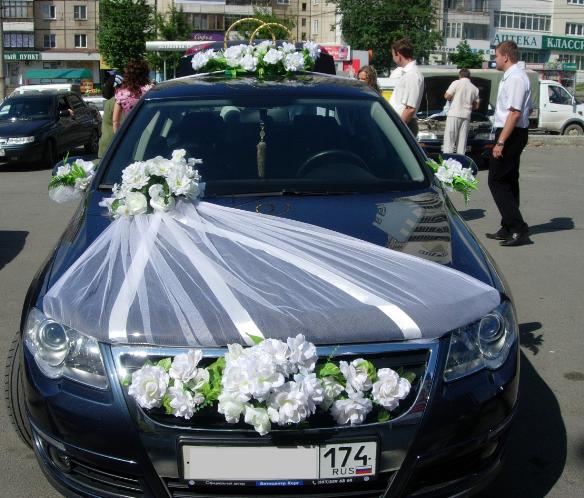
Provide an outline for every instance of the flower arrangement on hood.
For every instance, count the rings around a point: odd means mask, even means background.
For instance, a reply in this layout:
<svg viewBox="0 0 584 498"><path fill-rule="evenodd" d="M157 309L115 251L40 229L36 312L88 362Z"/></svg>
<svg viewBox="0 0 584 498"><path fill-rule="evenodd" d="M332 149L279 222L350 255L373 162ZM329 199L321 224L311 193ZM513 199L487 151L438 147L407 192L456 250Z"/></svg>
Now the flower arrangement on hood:
<svg viewBox="0 0 584 498"><path fill-rule="evenodd" d="M365 422L369 414L375 409L378 421L388 420L391 412L408 396L415 374L411 373L401 376L390 368L376 369L371 362L361 358L335 363L329 360L319 364L315 346L300 334L284 342L274 339L258 340L254 346L244 347L238 344L229 345L225 356L217 359L207 367L201 369L202 351L198 349L160 360L155 364L146 364L132 374L127 393L144 409L163 408L168 415L190 419L201 409L214 406L227 422L234 424L242 420L262 435L269 433L273 424L284 427L304 423L319 410L330 414L338 425L357 425Z"/></svg>
<svg viewBox="0 0 584 498"><path fill-rule="evenodd" d="M115 184L112 189L113 196L102 201L100 205L108 208L109 212L114 218L152 213L156 211L168 211L174 208L177 198L193 199L199 197L202 193L202 187L198 171L194 168L195 164L202 163L199 159L185 159L186 152L183 148L172 151L172 157L167 159L160 156L144 161L133 162L122 171L122 185Z"/></svg>
<svg viewBox="0 0 584 498"><path fill-rule="evenodd" d="M55 175L51 179L48 186L49 190L49 196L54 202L62 203L67 201L81 198L83 192L87 189L93 178L96 166L93 162L77 159L69 164L67 155L63 161L63 165L58 168Z"/></svg>
<svg viewBox="0 0 584 498"><path fill-rule="evenodd" d="M439 163L431 159L425 163L434 171L436 177L448 191L459 191L463 196L465 203L468 203L472 190L478 190L478 181L468 168L464 168L460 162L452 158L445 160L441 158Z"/></svg>
<svg viewBox="0 0 584 498"><path fill-rule="evenodd" d="M321 49L314 42L305 42L302 49L297 52L295 44L286 42L278 47L271 41L264 41L257 45L249 45L245 44L235 45L223 50L216 51L212 49L198 52L192 56L192 67L197 72L210 72L220 70L231 71L234 75L239 72L256 74L261 77L265 75L275 75L312 69Z"/></svg>

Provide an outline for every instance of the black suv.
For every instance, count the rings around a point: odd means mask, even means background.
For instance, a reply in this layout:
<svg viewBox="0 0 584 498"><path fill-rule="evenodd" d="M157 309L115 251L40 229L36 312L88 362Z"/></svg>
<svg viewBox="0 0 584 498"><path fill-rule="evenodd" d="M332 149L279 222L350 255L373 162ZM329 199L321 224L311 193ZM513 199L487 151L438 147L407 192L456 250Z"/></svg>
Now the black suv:
<svg viewBox="0 0 584 498"><path fill-rule="evenodd" d="M6 99L0 107L0 162L33 162L40 161L47 167L52 167L62 154L83 145L87 154L96 153L101 129L101 117L98 111L85 103L78 94L66 91L50 90L34 94L15 95Z"/></svg>

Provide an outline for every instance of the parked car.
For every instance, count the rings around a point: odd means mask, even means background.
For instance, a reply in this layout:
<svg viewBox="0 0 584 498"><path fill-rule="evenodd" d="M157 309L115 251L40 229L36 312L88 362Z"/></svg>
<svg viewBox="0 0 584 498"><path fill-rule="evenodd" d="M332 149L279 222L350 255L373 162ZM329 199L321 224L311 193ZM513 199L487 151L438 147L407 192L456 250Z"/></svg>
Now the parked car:
<svg viewBox="0 0 584 498"><path fill-rule="evenodd" d="M124 122L103 159L84 200L54 251L31 284L23 309L21 325L8 358L9 409L18 434L33 448L40 466L52 485L67 496L99 497L291 496L336 497L452 496L480 489L492 479L501 465L507 437L517 406L519 357L518 329L510 296L499 271L426 166L426 155L386 101L360 81L313 73L262 79L243 76L229 79L223 72L164 82L151 89ZM98 341L58 323L43 314L43 298L48 290L112 222L102 204L128 164L159 156L169 157L176 148L204 161L197 167L204 180L206 202L319 226L454 268L497 289L502 303L484 318L497 329L484 338L480 321L455 329L438 338L371 342L360 338L363 317L350 316L355 332L349 343L316 345L320 358L352 359L358 356L417 373L410 393L393 419L356 426L336 426L322 417L308 427L282 428L261 436L243 423L232 425L216 414L185 420L141 408L129 394L125 378L145 362L188 352L189 348ZM297 453L279 466L288 478L279 481L261 480L261 465L257 465L255 479L232 478L226 459L206 460L206 468L220 469L212 479L193 474L196 462L186 463L192 454L209 447L236 447L245 460L247 449L286 447ZM347 457L337 462L338 472L328 476L314 469L314 479L298 479L293 466L301 447L322 448L335 444ZM207 362L226 353L225 345L203 350ZM357 473L350 456L366 463L362 474ZM260 169L258 150L266 151Z"/></svg>
<svg viewBox="0 0 584 498"><path fill-rule="evenodd" d="M3 101L0 107L0 162L41 162L51 169L60 156L83 145L87 154L96 153L101 129L101 118L97 110L87 106L77 94L67 91L47 90L42 92L13 95Z"/></svg>
<svg viewBox="0 0 584 498"><path fill-rule="evenodd" d="M80 85L78 84L64 83L53 83L49 84L40 84L22 85L16 88L12 91L11 95L18 95L26 93L33 93L58 90L70 91L79 95L81 94Z"/></svg>
<svg viewBox="0 0 584 498"><path fill-rule="evenodd" d="M103 119L104 105L106 100L103 96L99 95L93 95L91 96L84 96L83 99L84 102L98 110Z"/></svg>

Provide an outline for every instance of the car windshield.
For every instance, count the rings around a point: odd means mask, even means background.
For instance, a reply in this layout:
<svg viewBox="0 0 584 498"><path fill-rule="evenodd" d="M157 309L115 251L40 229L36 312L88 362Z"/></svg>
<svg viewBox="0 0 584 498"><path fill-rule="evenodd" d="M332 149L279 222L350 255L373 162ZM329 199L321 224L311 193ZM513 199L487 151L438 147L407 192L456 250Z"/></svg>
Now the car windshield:
<svg viewBox="0 0 584 498"><path fill-rule="evenodd" d="M303 99L265 96L259 105L257 97L222 100L181 99L145 101L125 133L108 165L101 183L105 186L120 182L122 170L131 163L159 156L169 157L174 149L185 149L188 156L203 160L198 168L206 185L206 195L232 195L276 192L303 193L382 191L418 189L425 187L428 181L412 148L388 112L378 101L371 99Z"/></svg>
<svg viewBox="0 0 584 498"><path fill-rule="evenodd" d="M47 119L50 117L51 105L51 100L47 99L40 99L36 98L32 99L20 98L22 99L7 99L0 107L0 120L12 120L43 119Z"/></svg>

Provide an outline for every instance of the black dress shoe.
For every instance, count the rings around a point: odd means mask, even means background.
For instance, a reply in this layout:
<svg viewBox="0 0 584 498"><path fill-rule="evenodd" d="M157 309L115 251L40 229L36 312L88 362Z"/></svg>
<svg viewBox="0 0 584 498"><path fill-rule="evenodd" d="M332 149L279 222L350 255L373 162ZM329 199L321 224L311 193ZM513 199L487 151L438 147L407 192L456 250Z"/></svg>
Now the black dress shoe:
<svg viewBox="0 0 584 498"><path fill-rule="evenodd" d="M519 246L529 244L533 243L532 242L527 232L515 232L510 235L507 239L500 242L500 246Z"/></svg>
<svg viewBox="0 0 584 498"><path fill-rule="evenodd" d="M511 237L512 234L506 229L504 228L500 228L497 232L493 233L487 233L485 234L487 238L497 240L506 240Z"/></svg>

